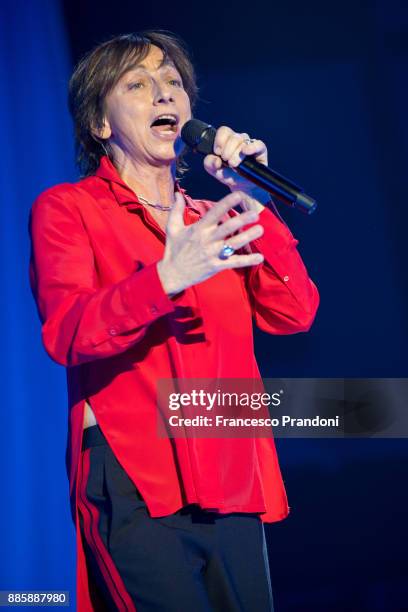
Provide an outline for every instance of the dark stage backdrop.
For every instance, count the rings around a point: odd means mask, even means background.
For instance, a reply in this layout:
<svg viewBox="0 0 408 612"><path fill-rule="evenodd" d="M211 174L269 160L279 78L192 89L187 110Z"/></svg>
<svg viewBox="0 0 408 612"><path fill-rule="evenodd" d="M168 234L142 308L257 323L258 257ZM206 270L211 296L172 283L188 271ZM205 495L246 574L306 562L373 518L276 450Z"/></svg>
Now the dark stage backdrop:
<svg viewBox="0 0 408 612"><path fill-rule="evenodd" d="M67 417L64 370L47 359L40 342L40 327L28 286L28 212L35 196L50 185L74 179L72 135L65 100L68 75L80 55L108 36L148 28L163 28L177 33L189 44L198 73L201 99L194 115L217 126L223 124L267 141L271 166L299 183L320 202L317 212L309 218L280 206L280 211L299 242L299 249L322 297L316 322L308 334L275 337L256 331L256 353L264 377L407 377L408 301L405 240L408 219L405 181L408 153L407 102L408 11L406 3L393 0L325 2L303 1L199 4L157 1L146 6L123 0L120 4L102 0L35 1L6 0L0 26L1 107L6 145L1 166L3 219L1 235L3 285L1 320L5 342L2 367L5 400L2 412L2 545L1 589L63 589L75 594L74 531L70 521L64 460ZM267 527L276 612L407 611L406 480L408 453L406 440L278 440L277 445L292 514L284 521ZM218 199L227 192L202 170L202 159L189 156L191 170L183 181L192 196Z"/></svg>

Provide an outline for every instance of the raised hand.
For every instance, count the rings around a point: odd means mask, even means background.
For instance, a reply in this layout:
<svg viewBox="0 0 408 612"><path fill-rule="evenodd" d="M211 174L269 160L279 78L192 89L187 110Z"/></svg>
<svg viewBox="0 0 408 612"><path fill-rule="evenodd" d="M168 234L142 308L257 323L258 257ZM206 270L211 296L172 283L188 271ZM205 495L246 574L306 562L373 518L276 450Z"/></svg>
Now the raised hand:
<svg viewBox="0 0 408 612"><path fill-rule="evenodd" d="M184 199L180 193L176 193L176 200L169 214L166 232L166 245L163 259L157 265L158 273L166 294L173 295L188 287L203 281L223 270L227 269L258 265L263 262L263 255L259 253L247 254L234 254L224 259L220 257L226 238L246 225L258 221L258 213L254 210L247 210L221 223L219 223L228 210L238 205L249 207L249 196L243 192L237 191L224 197L218 202L196 223L186 226L183 219L185 203ZM235 250L239 249L263 234L263 226L255 225L228 239L227 244Z"/></svg>

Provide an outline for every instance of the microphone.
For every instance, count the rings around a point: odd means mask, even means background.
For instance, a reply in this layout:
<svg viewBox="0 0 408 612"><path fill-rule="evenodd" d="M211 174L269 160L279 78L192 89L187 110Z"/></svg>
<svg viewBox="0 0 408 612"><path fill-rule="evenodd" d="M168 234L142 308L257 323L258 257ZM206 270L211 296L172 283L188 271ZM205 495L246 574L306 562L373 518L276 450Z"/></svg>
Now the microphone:
<svg viewBox="0 0 408 612"><path fill-rule="evenodd" d="M230 168L242 176L270 193L279 200L288 206L296 208L306 214L310 214L316 209L317 205L316 201L304 193L303 189L291 181L270 168L258 162L251 156L246 156L237 168ZM216 129L211 125L196 119L191 119L185 123L181 131L181 138L194 152L198 152L204 155L213 154L213 147L216 133ZM230 167L224 161L223 166Z"/></svg>

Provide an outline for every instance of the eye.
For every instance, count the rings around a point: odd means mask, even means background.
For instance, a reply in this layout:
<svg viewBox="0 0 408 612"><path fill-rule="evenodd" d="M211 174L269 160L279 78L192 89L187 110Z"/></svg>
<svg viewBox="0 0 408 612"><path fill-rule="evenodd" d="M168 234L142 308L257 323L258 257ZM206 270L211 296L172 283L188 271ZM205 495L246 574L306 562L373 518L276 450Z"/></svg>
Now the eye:
<svg viewBox="0 0 408 612"><path fill-rule="evenodd" d="M175 83L177 87L182 87L182 83L181 80L177 79L170 79L170 81L169 82L174 84Z"/></svg>
<svg viewBox="0 0 408 612"><path fill-rule="evenodd" d="M143 82L141 81L137 81L139 82L133 82L128 84L128 89L138 89L142 87L143 86Z"/></svg>

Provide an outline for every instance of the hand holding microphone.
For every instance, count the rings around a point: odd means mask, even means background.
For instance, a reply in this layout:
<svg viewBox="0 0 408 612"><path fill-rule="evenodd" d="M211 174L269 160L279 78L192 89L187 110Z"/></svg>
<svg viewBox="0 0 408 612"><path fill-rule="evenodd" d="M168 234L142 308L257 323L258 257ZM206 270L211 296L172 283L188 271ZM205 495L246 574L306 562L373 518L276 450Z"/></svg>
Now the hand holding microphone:
<svg viewBox="0 0 408 612"><path fill-rule="evenodd" d="M237 168L245 158L247 156L252 156L258 162L266 166L268 161L267 149L265 143L260 140L251 139L247 133L237 133L227 126L220 126L216 132L213 147L214 152L205 156L204 161L204 166L207 172L234 192L239 190L251 195L260 202L265 202L270 201L271 196L268 192L258 187L237 172ZM259 205L259 211L264 207Z"/></svg>
<svg viewBox="0 0 408 612"><path fill-rule="evenodd" d="M267 192L280 201L307 214L311 214L316 209L317 204L310 196L306 195L300 187L267 166L267 150L263 141L250 139L248 134L241 134L233 132L230 128L223 126L217 130L212 126L196 119L192 119L183 126L181 133L182 140L195 151L206 155L204 164L207 171L227 186L233 191L240 190L258 197L266 204L266 200L262 192Z"/></svg>

